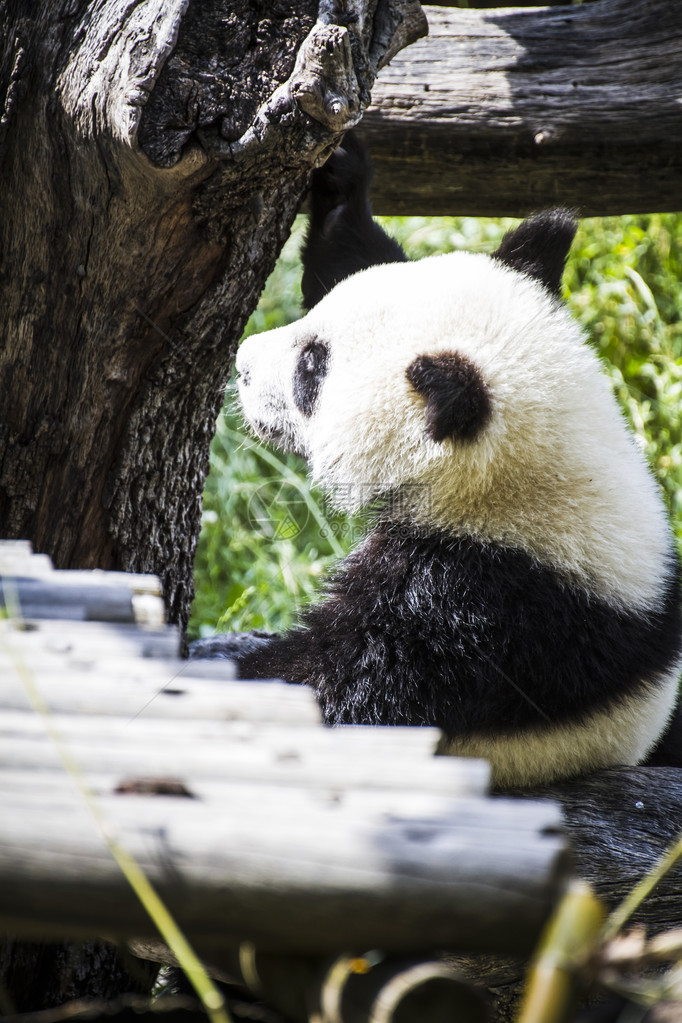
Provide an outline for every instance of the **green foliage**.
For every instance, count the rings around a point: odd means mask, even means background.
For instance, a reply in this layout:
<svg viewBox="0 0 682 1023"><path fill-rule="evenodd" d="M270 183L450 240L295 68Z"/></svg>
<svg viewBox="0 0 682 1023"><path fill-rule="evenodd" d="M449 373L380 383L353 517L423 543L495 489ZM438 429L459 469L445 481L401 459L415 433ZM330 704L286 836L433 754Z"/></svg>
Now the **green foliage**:
<svg viewBox="0 0 682 1023"><path fill-rule="evenodd" d="M196 593L189 629L191 638L217 631L241 631L251 629L284 629L292 624L299 608L318 595L322 578L333 563L347 551L359 532L360 524L345 519L325 506L323 495L309 484L304 463L298 457L274 452L255 441L244 432L231 385L211 449L211 469L204 494L202 529L195 564ZM301 316L300 267L298 252L305 223L300 217L246 329L245 336L282 325Z"/></svg>
<svg viewBox="0 0 682 1023"><path fill-rule="evenodd" d="M586 329L605 362L618 397L665 492L678 537L682 537L682 321L680 317L680 290L682 286L682 215L657 215L645 217L626 217L587 221L581 228L565 279L573 310Z"/></svg>
<svg viewBox="0 0 682 1023"><path fill-rule="evenodd" d="M231 393L219 423L211 454L211 471L204 496L203 525L196 562L196 596L190 628L192 637L215 630L284 629L293 623L298 609L319 594L321 580L334 563L361 535L362 522L345 520L329 510L321 493L310 486L301 460L273 452L244 435ZM682 284L682 214L587 220L580 227L565 278L568 301L603 359L619 399L665 491L678 537L682 537L682 326L679 297ZM461 248L491 252L513 222L471 218L409 218L386 218L382 222L413 258ZM247 334L270 329L300 317L300 267L297 254L305 224L300 217L247 327Z"/></svg>

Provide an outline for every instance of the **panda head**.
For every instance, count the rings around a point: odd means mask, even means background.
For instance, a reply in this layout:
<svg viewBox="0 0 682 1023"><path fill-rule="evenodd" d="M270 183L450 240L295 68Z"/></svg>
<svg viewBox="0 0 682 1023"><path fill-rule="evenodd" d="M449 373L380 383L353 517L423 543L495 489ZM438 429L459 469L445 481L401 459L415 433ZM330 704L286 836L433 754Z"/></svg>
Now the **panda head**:
<svg viewBox="0 0 682 1023"><path fill-rule="evenodd" d="M566 254L575 230L573 219L560 210L531 219L507 237L494 257L459 252L414 262L370 267L341 282L299 322L246 339L236 360L241 404L247 421L260 437L307 458L314 478L348 507L440 477L444 485L461 486L465 479L479 488L483 477L493 474L497 450L524 435L526 448L545 426L543 410L556 405L551 393L565 388L564 364L579 372L581 339L557 298Z"/></svg>
<svg viewBox="0 0 682 1023"><path fill-rule="evenodd" d="M410 262L373 266L340 282L305 316L294 324L246 339L237 357L239 395L246 419L259 436L307 458L313 477L341 506L353 511L366 502L400 497L399 510L417 524L466 532L520 545L585 577L593 574L595 560L605 578L621 557L620 549L610 558L603 552L614 532L622 537L630 516L646 520L657 500L645 467L625 427L598 361L559 298L561 276L576 224L567 212L557 209L526 220L505 238L493 256L458 252ZM623 477L629 481L628 508L619 498Z"/></svg>

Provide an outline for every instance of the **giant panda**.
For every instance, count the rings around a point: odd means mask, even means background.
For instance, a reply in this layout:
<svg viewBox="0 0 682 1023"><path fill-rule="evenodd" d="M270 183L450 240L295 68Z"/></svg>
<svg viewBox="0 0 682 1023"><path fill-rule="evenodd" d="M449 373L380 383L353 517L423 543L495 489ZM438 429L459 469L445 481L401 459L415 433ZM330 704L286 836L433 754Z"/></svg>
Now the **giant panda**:
<svg viewBox="0 0 682 1023"><path fill-rule="evenodd" d="M487 758L497 787L536 785L602 767L641 763L665 731L676 701L682 650L680 562L658 489L621 415L599 362L559 297L563 267L577 226L571 214L559 208L531 217L506 236L492 255L457 252L411 262L372 219L368 199L370 167L357 142L348 138L313 183L311 228L304 252L303 292L309 310L301 321L246 339L236 357L239 398L245 419L258 438L305 457L313 478L341 509L374 508L374 521L364 540L338 567L321 601L307 610L299 626L286 635L230 647L231 639L214 641L208 655L236 649L242 678L279 678L313 687L327 723L435 725L443 729L447 753Z"/></svg>

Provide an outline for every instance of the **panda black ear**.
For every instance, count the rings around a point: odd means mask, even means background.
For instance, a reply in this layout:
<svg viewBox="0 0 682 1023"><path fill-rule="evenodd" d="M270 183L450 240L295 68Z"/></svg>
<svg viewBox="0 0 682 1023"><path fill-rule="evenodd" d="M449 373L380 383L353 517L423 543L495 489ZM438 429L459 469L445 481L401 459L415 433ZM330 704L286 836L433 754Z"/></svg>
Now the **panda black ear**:
<svg viewBox="0 0 682 1023"><path fill-rule="evenodd" d="M577 219L571 210L559 208L545 211L526 219L515 229L505 235L498 249L492 256L508 266L541 282L553 295L561 296L561 282L567 256L577 229Z"/></svg>
<svg viewBox="0 0 682 1023"><path fill-rule="evenodd" d="M440 442L449 437L454 439L473 440L485 426L491 414L492 404L489 391L478 368L466 357L457 353L444 352L434 356L421 355L414 359L407 369L407 378L416 391L426 399L426 432L433 440Z"/></svg>

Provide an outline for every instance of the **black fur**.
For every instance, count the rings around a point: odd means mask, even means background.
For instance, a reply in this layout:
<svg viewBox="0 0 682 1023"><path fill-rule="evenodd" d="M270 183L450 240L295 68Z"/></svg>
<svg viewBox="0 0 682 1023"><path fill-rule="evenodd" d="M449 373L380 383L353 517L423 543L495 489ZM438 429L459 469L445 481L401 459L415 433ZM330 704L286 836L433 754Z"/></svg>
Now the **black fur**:
<svg viewBox="0 0 682 1023"><path fill-rule="evenodd" d="M479 370L469 359L458 353L441 353L436 356L418 356L408 367L406 372L408 380L418 393L426 398L426 433L438 443L448 437L470 440L476 438L489 420L492 409L491 397Z"/></svg>
<svg viewBox="0 0 682 1023"><path fill-rule="evenodd" d="M572 212L561 208L546 210L525 220L515 229L505 235L494 257L508 266L539 281L553 294L560 297L562 276L569 250L577 229L577 222Z"/></svg>
<svg viewBox="0 0 682 1023"><path fill-rule="evenodd" d="M201 639L196 640L190 644L190 657L195 658L215 660L229 660L238 661L246 655L264 647L274 639L279 638L279 634L275 633L254 630L247 633L222 633Z"/></svg>
<svg viewBox="0 0 682 1023"><path fill-rule="evenodd" d="M325 165L314 172L311 181L310 202L311 210L308 232L302 252L303 273L301 286L304 306L309 310L340 281L360 270L378 264L406 261L407 257L399 244L393 239L373 220L369 198L372 170L368 153L353 132L347 132L341 146L335 150Z"/></svg>
<svg viewBox="0 0 682 1023"><path fill-rule="evenodd" d="M293 398L295 404L304 416L310 417L314 410L319 394L320 389L328 368L328 349L321 341L311 340L305 344L298 357L294 373L293 390Z"/></svg>
<svg viewBox="0 0 682 1023"><path fill-rule="evenodd" d="M328 723L438 725L450 736L475 733L515 733L524 726L576 722L622 696L642 690L642 680L669 670L682 645L679 562L672 556L661 610L647 614L619 611L567 582L520 550L443 535L422 536L409 528L379 525L362 546L345 560L325 602L308 610L305 625L242 659L239 666L241 677L280 677L291 682L312 684Z"/></svg>
<svg viewBox="0 0 682 1023"><path fill-rule="evenodd" d="M647 759L646 764L653 766L669 766L682 768L682 707L678 704L665 732Z"/></svg>

